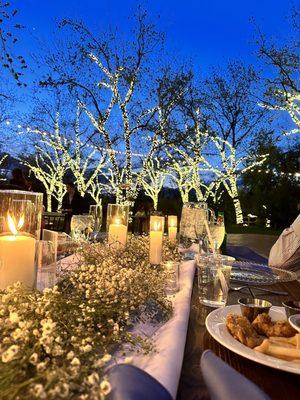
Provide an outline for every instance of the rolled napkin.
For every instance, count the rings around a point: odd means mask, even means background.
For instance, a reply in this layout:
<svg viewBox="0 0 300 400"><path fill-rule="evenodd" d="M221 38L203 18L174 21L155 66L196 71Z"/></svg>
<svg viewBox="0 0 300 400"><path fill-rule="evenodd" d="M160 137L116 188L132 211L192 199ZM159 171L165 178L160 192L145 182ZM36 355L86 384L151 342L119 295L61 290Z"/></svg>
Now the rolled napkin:
<svg viewBox="0 0 300 400"><path fill-rule="evenodd" d="M172 400L170 393L155 379L147 373L132 365L124 364L117 364L108 371L108 380L111 386L111 390L108 396L108 400Z"/></svg>
<svg viewBox="0 0 300 400"><path fill-rule="evenodd" d="M202 355L200 364L203 376L212 400L267 400L271 400L269 396L265 393L257 386L249 380L220 359L210 350L206 350Z"/></svg>

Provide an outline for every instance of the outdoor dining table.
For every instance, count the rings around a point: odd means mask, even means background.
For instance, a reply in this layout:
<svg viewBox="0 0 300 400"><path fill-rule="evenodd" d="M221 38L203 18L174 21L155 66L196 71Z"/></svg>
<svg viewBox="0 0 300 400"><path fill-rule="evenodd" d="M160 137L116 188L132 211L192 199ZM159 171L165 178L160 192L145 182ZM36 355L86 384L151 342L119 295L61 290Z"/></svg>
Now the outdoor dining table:
<svg viewBox="0 0 300 400"><path fill-rule="evenodd" d="M212 338L205 327L205 318L212 309L199 304L198 295L197 278L195 277L192 295L192 299L186 344L180 380L177 395L177 400L199 400L210 399L201 374L200 365L201 354L204 350L209 349L231 366L256 384L274 400L291 399L300 399L300 375L290 373L282 371L259 364L242 357L227 349ZM281 306L281 303L288 298L294 300L300 300L300 281L292 281L294 282L279 283L269 286L263 286L266 288L287 292L289 296L281 296L267 293L263 295L260 291L254 292L257 297L271 301L273 305ZM228 305L237 304L237 300L241 297L245 297L245 292L235 292L231 291L229 295Z"/></svg>

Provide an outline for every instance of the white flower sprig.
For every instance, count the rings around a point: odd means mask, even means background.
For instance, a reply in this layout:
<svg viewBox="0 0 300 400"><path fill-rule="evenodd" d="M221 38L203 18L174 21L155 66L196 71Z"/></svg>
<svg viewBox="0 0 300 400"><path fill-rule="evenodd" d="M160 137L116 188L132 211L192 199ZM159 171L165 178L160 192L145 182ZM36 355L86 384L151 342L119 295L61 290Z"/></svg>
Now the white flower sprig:
<svg viewBox="0 0 300 400"><path fill-rule="evenodd" d="M112 352L117 344L128 343L135 347L137 351L149 351L152 347L151 343L130 333L129 329L131 314L150 299L154 300L171 313L171 305L165 298L163 276L149 264L149 238L132 236L126 249L122 250L109 249L107 244L84 245L80 252L81 262L77 269L64 277L58 286L46 289L41 293L37 291L26 291L18 282L0 293L0 398L10 400L20 398L24 400L43 399L69 399L73 398L97 400L104 399L110 391L110 384L105 374L108 364L112 362ZM166 241L164 247L164 259L178 259L177 251Z"/></svg>

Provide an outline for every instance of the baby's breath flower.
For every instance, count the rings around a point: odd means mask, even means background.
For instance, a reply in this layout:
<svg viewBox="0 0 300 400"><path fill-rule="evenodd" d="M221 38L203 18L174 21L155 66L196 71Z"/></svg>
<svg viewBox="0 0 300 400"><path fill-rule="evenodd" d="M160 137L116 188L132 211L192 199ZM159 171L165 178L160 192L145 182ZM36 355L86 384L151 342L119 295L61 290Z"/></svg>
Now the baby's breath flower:
<svg viewBox="0 0 300 400"><path fill-rule="evenodd" d="M34 353L30 356L29 361L30 363L34 365L37 364L38 358L38 354L36 353Z"/></svg>
<svg viewBox="0 0 300 400"><path fill-rule="evenodd" d="M13 360L17 358L18 357L18 353L20 348L18 345L12 345L3 353L2 354L1 359L3 363L8 363Z"/></svg>
<svg viewBox="0 0 300 400"><path fill-rule="evenodd" d="M76 357L75 356L71 362L71 365L74 366L80 366L80 364L81 364L79 359Z"/></svg>
<svg viewBox="0 0 300 400"><path fill-rule="evenodd" d="M18 323L20 319L18 313L16 312L10 312L9 319L11 323Z"/></svg>
<svg viewBox="0 0 300 400"><path fill-rule="evenodd" d="M109 394L111 390L111 386L108 380L104 379L106 380L103 380L100 384L100 393L106 395L108 395Z"/></svg>
<svg viewBox="0 0 300 400"><path fill-rule="evenodd" d="M32 390L32 392L33 396L39 399L46 399L47 396L44 388L43 385L39 384L35 384Z"/></svg>

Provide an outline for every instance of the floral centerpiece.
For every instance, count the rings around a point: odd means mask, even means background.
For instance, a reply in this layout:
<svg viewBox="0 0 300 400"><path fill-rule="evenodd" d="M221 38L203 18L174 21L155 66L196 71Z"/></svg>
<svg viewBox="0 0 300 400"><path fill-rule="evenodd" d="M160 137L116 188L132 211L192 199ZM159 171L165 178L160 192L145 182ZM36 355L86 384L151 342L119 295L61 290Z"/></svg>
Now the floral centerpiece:
<svg viewBox="0 0 300 400"><path fill-rule="evenodd" d="M18 283L1 292L0 305L0 333L1 337L0 354L0 398L9 400L14 399L104 399L110 390L110 385L105 376L108 365L114 361L112 355L115 349L125 343L134 347L135 351L150 351L152 347L150 340L134 335L130 329L132 312L149 300L154 300L171 315L171 305L164 293L164 277L149 264L148 253L149 247L147 238L132 236L125 250L108 249L107 244L85 245L80 249L80 262L77 268L63 277L58 285L41 293L37 291L27 291ZM165 241L164 248L164 257L169 260L178 258L177 250Z"/></svg>

